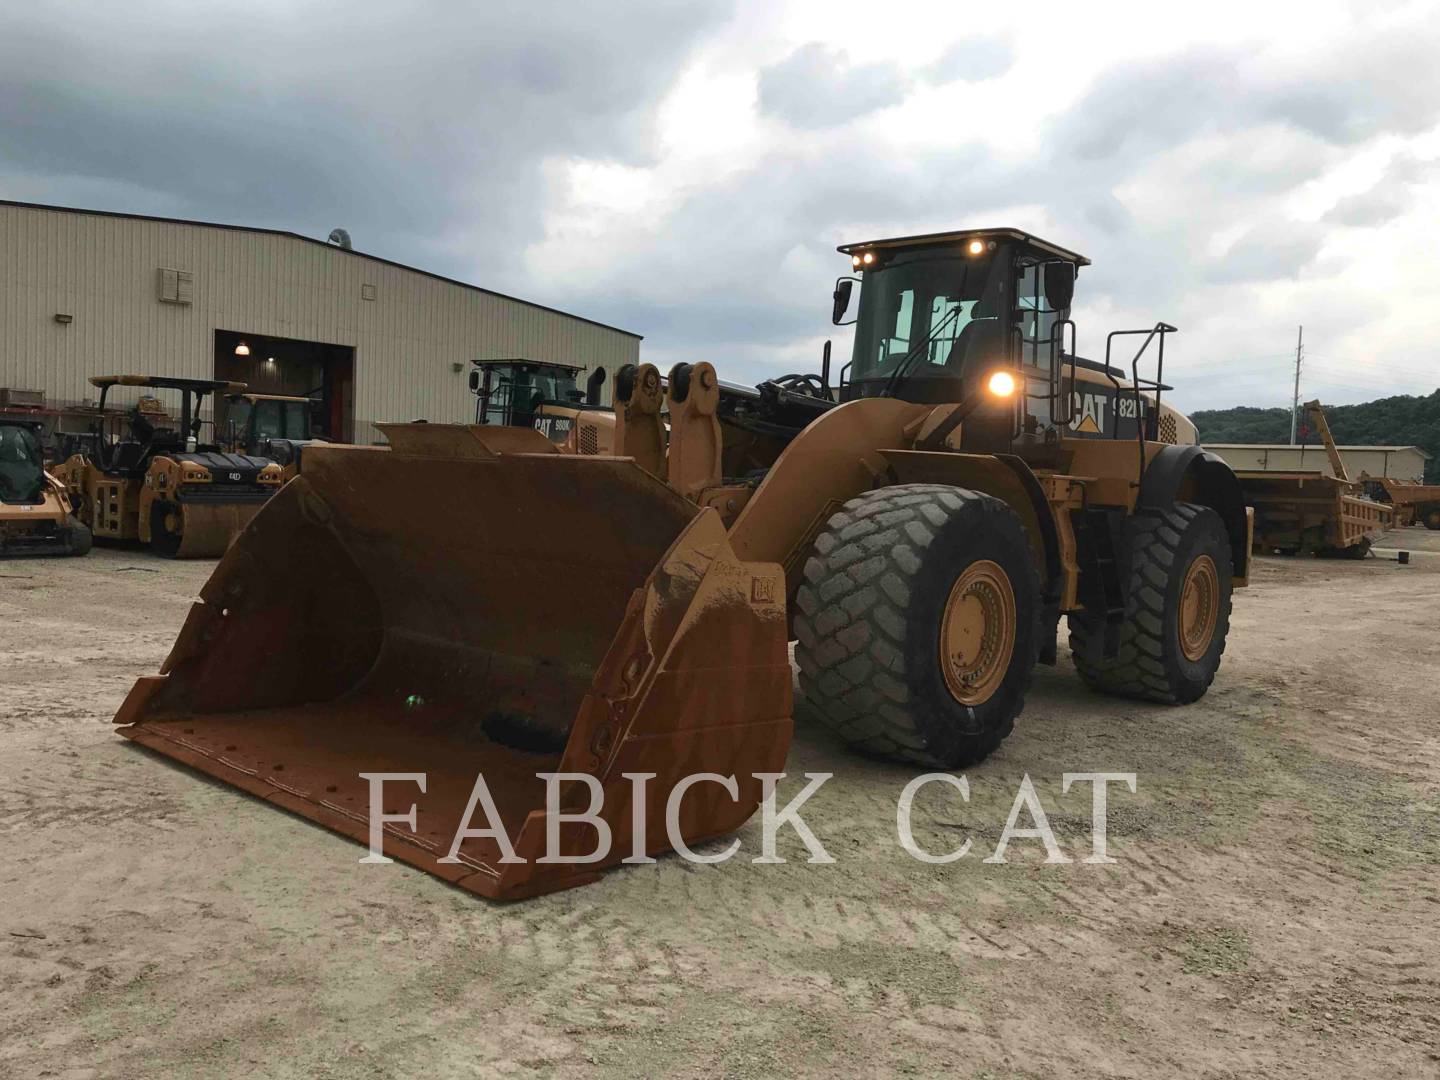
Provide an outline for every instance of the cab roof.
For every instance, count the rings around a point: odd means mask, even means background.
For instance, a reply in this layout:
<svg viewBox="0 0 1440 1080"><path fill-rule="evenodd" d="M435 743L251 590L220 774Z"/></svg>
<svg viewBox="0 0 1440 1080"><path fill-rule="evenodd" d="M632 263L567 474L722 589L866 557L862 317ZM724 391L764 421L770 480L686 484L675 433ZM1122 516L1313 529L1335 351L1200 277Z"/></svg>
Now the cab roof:
<svg viewBox="0 0 1440 1080"><path fill-rule="evenodd" d="M579 366L550 361L541 361L524 358L504 358L496 359L473 360L471 364L478 368L507 365L522 365L535 368L545 368L561 370L571 373L578 373L585 369Z"/></svg>
<svg viewBox="0 0 1440 1080"><path fill-rule="evenodd" d="M215 392L240 393L248 389L245 382L181 378L162 376L132 375L103 375L90 377L91 385L101 388L116 386L146 387L164 389L173 389L198 392Z"/></svg>
<svg viewBox="0 0 1440 1080"><path fill-rule="evenodd" d="M238 399L243 399L255 401L273 401L311 403L312 399L308 397L288 395L257 393L245 391L227 393L226 397L231 400Z"/></svg>
<svg viewBox="0 0 1440 1080"><path fill-rule="evenodd" d="M867 250L941 246L951 244L958 244L971 239L1015 241L1039 254L1072 262L1079 266L1091 265L1091 261L1086 257L1018 229L1010 228L994 228L951 231L883 239L844 245L836 249L843 254L853 255Z"/></svg>

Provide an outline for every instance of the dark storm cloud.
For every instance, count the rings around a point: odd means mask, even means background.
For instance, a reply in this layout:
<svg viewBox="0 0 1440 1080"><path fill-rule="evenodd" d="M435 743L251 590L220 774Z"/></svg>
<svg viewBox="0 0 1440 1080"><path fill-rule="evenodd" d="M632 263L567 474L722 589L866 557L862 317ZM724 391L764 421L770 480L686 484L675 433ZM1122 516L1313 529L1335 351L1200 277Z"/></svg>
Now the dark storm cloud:
<svg viewBox="0 0 1440 1080"><path fill-rule="evenodd" d="M892 63L852 65L845 51L831 51L819 43L810 43L799 48L785 59L760 71L758 85L760 109L800 128L818 128L843 123L876 110L898 104L909 94L909 81L898 66Z"/></svg>
<svg viewBox="0 0 1440 1080"><path fill-rule="evenodd" d="M474 267L477 247L503 264L540 232L540 162L546 155L580 155L634 162L649 160L652 109L704 31L727 16L724 7L701 0L557 6L500 3L411 6L327 4L283 9L152 3L91 7L26 6L7 13L0 57L0 196L81 205L103 192L117 200L103 208L264 225L322 236L335 224L349 227L359 248L458 274Z"/></svg>

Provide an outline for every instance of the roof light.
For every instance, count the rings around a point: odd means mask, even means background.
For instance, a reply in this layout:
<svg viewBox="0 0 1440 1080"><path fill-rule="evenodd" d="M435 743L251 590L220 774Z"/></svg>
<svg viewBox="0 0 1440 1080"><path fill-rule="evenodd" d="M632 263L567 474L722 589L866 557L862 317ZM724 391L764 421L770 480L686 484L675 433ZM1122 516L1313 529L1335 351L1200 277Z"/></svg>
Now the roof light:
<svg viewBox="0 0 1440 1080"><path fill-rule="evenodd" d="M233 353L237 356L250 356L250 348L242 339L236 346Z"/></svg>
<svg viewBox="0 0 1440 1080"><path fill-rule="evenodd" d="M875 260L875 256L874 252L865 252L863 256L863 263L867 265L873 264Z"/></svg>
<svg viewBox="0 0 1440 1080"><path fill-rule="evenodd" d="M852 268L858 269L861 265L861 258L858 254L853 256L852 257Z"/></svg>
<svg viewBox="0 0 1440 1080"><path fill-rule="evenodd" d="M984 241L978 237L969 241L967 245L968 253L973 256L977 256L985 252L986 246Z"/></svg>

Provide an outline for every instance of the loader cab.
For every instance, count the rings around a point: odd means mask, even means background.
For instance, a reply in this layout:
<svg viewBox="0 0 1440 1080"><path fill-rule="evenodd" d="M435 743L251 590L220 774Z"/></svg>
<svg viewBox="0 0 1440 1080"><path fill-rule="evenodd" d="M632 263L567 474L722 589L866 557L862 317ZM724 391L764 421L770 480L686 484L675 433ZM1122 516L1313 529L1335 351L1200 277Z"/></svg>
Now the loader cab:
<svg viewBox="0 0 1440 1080"><path fill-rule="evenodd" d="M1057 426L1053 401L1057 396L1061 361L1075 276L1089 259L1019 231L1004 228L890 239L840 247L851 258L853 275L836 283L835 322L842 325L851 292L859 284L853 356L841 374L840 400L885 395L928 405L979 399L967 430L987 443L1007 442L1013 434ZM986 401L983 393L993 375L1009 371L1018 390L1003 400Z"/></svg>
<svg viewBox="0 0 1440 1080"><path fill-rule="evenodd" d="M581 390L576 383L582 368L555 363L513 359L493 361L474 361L469 380L470 391L477 397L476 424L535 428L555 442L562 442L569 436L577 411L598 408L599 385L604 379L603 369L596 369L586 390Z"/></svg>
<svg viewBox="0 0 1440 1080"><path fill-rule="evenodd" d="M257 445L271 439L308 440L312 437L312 402L310 398L252 394L227 395L228 410L225 425L229 437L238 445L248 446Z"/></svg>

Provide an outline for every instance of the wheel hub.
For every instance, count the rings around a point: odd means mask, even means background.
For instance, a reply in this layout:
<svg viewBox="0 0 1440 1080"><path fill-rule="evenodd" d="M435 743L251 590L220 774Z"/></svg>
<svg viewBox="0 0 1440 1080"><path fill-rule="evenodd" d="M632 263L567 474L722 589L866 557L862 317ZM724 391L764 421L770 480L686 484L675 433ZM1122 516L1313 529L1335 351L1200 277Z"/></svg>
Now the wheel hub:
<svg viewBox="0 0 1440 1080"><path fill-rule="evenodd" d="M941 667L948 690L962 705L980 705L993 695L1003 680L1014 650L1016 623L1016 606L1013 588L1005 571L994 561L982 560L968 566L952 586L941 621L939 648Z"/></svg>
<svg viewBox="0 0 1440 1080"><path fill-rule="evenodd" d="M1217 622L1220 603L1219 575L1212 557L1200 554L1190 565L1182 583L1179 613L1179 642L1182 653L1189 661L1198 662L1205 656L1211 646Z"/></svg>

